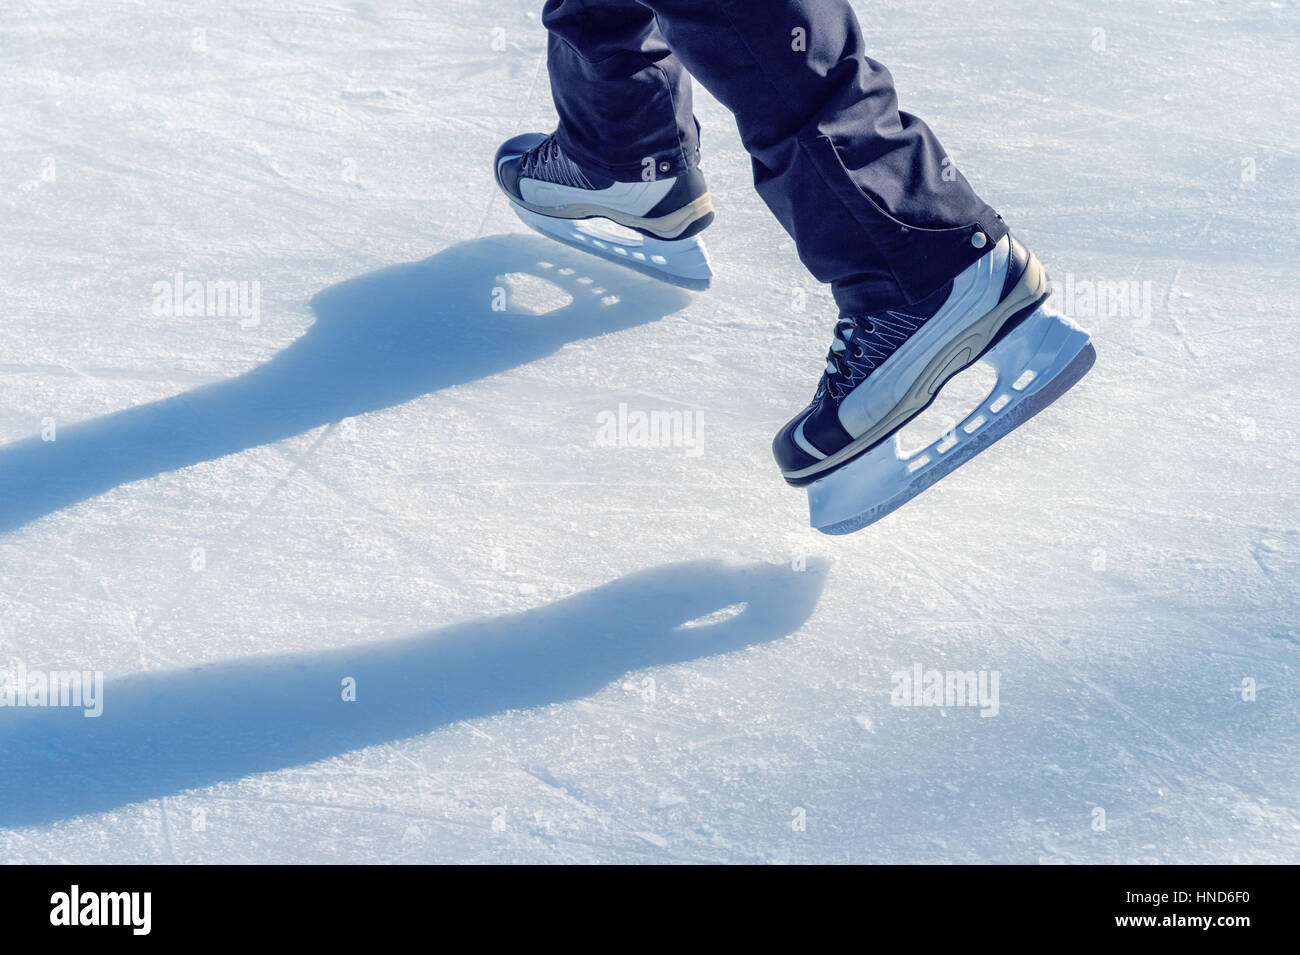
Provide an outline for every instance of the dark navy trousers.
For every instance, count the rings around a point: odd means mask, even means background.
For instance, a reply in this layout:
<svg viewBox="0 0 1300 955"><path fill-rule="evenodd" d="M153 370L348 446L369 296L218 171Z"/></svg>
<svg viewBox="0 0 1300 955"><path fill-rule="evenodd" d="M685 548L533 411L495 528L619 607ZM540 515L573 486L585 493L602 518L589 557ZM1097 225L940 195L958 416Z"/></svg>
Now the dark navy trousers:
<svg viewBox="0 0 1300 955"><path fill-rule="evenodd" d="M899 109L892 77L884 66L866 57L860 24L846 0L547 0L542 18L549 31L548 66L562 149L581 166L630 182L648 174L677 175L700 162L699 129L692 110L690 73L735 115L742 142L751 156L756 190L793 239L803 263L819 281L830 283L842 314L859 316L902 307L930 296L1007 233L1001 217L976 195L923 121Z"/></svg>

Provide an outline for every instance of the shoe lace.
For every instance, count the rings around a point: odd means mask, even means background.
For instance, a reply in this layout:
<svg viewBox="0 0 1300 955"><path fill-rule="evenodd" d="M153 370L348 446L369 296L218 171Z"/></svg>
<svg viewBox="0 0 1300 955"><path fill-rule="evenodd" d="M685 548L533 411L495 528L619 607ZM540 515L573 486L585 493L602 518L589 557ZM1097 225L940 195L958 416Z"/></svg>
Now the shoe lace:
<svg viewBox="0 0 1300 955"><path fill-rule="evenodd" d="M827 355L825 370L818 389L823 389L833 398L838 398L852 387L852 383L859 377L854 368L845 361L849 357L862 358L864 353L856 338L859 331L870 335L876 329L870 318L861 318L843 315L836 323L833 341Z"/></svg>
<svg viewBox="0 0 1300 955"><path fill-rule="evenodd" d="M559 145L554 132L535 146L525 152L521 162L520 169L525 174L534 171L540 166L551 162L560 157Z"/></svg>

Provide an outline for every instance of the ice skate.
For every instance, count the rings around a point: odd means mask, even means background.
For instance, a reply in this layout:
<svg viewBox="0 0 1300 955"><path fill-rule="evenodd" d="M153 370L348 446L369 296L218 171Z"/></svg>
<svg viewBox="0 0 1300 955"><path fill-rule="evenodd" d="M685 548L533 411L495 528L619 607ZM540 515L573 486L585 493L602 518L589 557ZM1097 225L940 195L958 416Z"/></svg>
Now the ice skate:
<svg viewBox="0 0 1300 955"><path fill-rule="evenodd" d="M511 138L499 148L495 163L496 179L520 219L544 235L675 284L698 289L707 288L713 273L706 248L698 234L714 220L710 196L702 173L696 167L681 176L623 183L581 169L564 155L555 136L531 133Z"/></svg>
<svg viewBox="0 0 1300 955"><path fill-rule="evenodd" d="M787 483L808 489L811 525L828 534L851 533L884 517L1056 400L1087 372L1096 357L1088 335L1064 318L1039 308L1048 296L1046 275L1037 259L1009 235L929 299L906 309L873 316L844 316L838 322L824 373L812 403L779 432L772 448ZM897 433L932 402L949 378L981 359L997 370L997 382L990 394L954 429L926 447L907 455L899 449Z"/></svg>

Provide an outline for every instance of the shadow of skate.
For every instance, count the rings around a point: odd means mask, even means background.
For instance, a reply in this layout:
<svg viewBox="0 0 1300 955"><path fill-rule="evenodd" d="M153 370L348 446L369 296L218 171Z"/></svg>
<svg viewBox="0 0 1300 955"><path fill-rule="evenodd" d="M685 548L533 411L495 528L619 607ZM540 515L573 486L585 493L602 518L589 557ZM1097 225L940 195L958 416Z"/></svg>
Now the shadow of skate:
<svg viewBox="0 0 1300 955"><path fill-rule="evenodd" d="M589 696L632 670L664 666L777 640L800 629L816 607L826 570L821 561L799 574L784 566L690 562L649 569L531 611L448 626L418 636L317 654L251 657L188 669L147 673L105 681L102 716L88 719L75 709L0 709L0 761L8 781L0 790L0 827L27 826L118 807L224 781L313 762L367 746L410 737L457 721ZM742 602L744 611L686 628L681 625ZM356 702L342 701L342 680L355 679Z"/></svg>
<svg viewBox="0 0 1300 955"><path fill-rule="evenodd" d="M502 235L459 244L422 261L370 273L324 290L311 301L317 320L303 336L266 363L238 377L60 429L55 442L44 442L37 436L0 448L0 533L123 485L290 437L344 418L393 406L442 388L473 381L544 357L569 342L654 321L685 306L688 294L533 236ZM573 301L540 315L519 310L494 292L510 272L533 275L559 286ZM616 294L618 301L595 292L602 287ZM437 434L429 434L429 444L436 452Z"/></svg>

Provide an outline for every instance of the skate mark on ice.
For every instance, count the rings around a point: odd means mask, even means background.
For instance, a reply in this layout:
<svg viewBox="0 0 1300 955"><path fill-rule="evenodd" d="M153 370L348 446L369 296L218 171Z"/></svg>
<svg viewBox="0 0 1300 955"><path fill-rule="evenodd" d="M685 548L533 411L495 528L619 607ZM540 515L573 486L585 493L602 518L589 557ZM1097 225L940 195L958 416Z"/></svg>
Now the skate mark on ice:
<svg viewBox="0 0 1300 955"><path fill-rule="evenodd" d="M413 637L343 648L325 653L249 657L197 667L153 671L106 680L103 715L87 720L77 708L7 709L0 725L0 758L13 778L40 780L40 785L0 787L0 827L28 826L111 809L253 775L298 766L504 712L582 699L635 671L676 664L776 641L800 629L815 608L824 582L825 564L813 561L804 573L792 573L785 564L733 566L702 560L648 569L534 610L446 626ZM709 626L678 630L680 624L744 602L747 611ZM341 680L355 679L357 702L341 700Z"/></svg>
<svg viewBox="0 0 1300 955"><path fill-rule="evenodd" d="M537 57L532 79L517 118L510 138L520 133L523 125L523 119L527 115L536 91L538 83L547 59L547 46L543 43ZM502 195L500 189L492 188L483 214L475 231L476 238L482 235L486 227L493 209L498 198Z"/></svg>
<svg viewBox="0 0 1300 955"><path fill-rule="evenodd" d="M689 863L690 858L669 852L667 842L657 835L636 827L620 818L610 810L600 806L576 785L559 780L545 767L524 767L520 771L535 781L546 790L570 806L599 820L608 827L621 830L626 836L644 841L659 851L648 854L662 861L668 859Z"/></svg>

